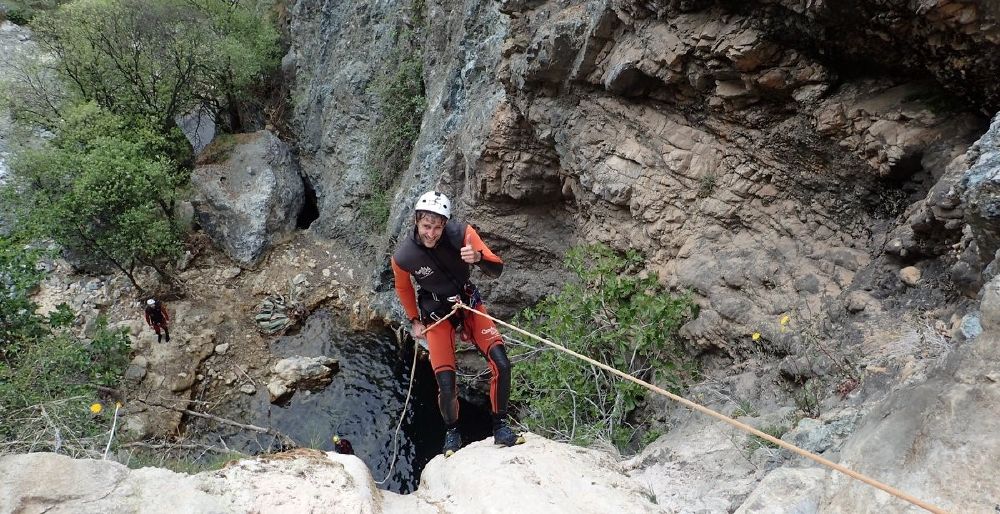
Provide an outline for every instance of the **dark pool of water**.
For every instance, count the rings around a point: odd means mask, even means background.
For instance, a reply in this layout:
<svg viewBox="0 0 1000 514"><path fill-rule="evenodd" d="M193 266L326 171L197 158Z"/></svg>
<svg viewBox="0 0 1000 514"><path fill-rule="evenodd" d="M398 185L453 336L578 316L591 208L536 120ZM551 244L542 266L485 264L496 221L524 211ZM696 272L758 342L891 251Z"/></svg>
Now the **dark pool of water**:
<svg viewBox="0 0 1000 514"><path fill-rule="evenodd" d="M270 405L265 385L259 384L257 395L250 398L242 422L275 429L289 436L300 445L329 451L334 449L330 437L337 434L350 440L357 456L367 463L376 481L383 479L389 471L393 453L393 435L405 401L413 356L409 349L401 350L393 333L360 333L346 328L345 323L328 311L318 311L310 316L298 334L281 337L273 343L271 349L276 359L297 355L308 356L325 355L339 360L340 368L329 387L314 393L297 392L286 405ZM444 429L437 406L437 389L429 363L425 360L418 360L413 394L401 428L398 457L390 477L382 487L396 492L407 493L416 489L422 469L441 449ZM469 441L487 436L489 417L482 407L462 401L462 429ZM256 453L274 448L273 437L223 429L226 443L232 448L249 453Z"/></svg>

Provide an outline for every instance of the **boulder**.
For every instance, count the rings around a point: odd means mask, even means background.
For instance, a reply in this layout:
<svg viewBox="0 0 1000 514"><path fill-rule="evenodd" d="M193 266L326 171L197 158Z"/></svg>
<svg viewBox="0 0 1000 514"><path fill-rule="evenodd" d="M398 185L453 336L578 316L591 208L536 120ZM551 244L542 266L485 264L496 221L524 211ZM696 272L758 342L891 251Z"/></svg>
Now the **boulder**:
<svg viewBox="0 0 1000 514"><path fill-rule="evenodd" d="M509 512L530 513L665 513L670 511L658 505L658 499L650 486L625 474L621 464L607 453L554 442L533 434L525 434L526 443L509 448L496 447L490 439L470 444L449 458L435 457L424 469L417 493L403 496L385 492L384 513L423 513ZM483 476L499 477L498 487L483 487Z"/></svg>
<svg viewBox="0 0 1000 514"><path fill-rule="evenodd" d="M313 391L327 386L332 380L332 374L339 370L339 364L337 360L326 356L312 357L305 357L297 356L283 359L276 363L272 369L274 375L268 385L268 389L271 395L271 401L276 403L284 400L296 390L300 389Z"/></svg>
<svg viewBox="0 0 1000 514"><path fill-rule="evenodd" d="M216 126L214 114L213 114L203 107L197 107L184 115L176 117L175 121L192 146L193 153L196 155L203 151L213 140L216 135Z"/></svg>
<svg viewBox="0 0 1000 514"><path fill-rule="evenodd" d="M677 426L648 446L637 456L625 463L631 477L649 485L649 492L655 496L657 504L671 512L732 512L754 488L763 473L759 463L752 462L744 452L749 450L745 436L697 413L678 411L677 418L672 420Z"/></svg>
<svg viewBox="0 0 1000 514"><path fill-rule="evenodd" d="M217 245L223 248L230 257L242 264L252 264L261 258L271 244L295 228L296 219L303 205L304 187L297 162L288 146L269 131L261 131L250 134L241 134L218 140L204 152L202 162L191 175L196 194L193 203L200 224ZM205 163L212 159L219 159L213 163Z"/></svg>
<svg viewBox="0 0 1000 514"><path fill-rule="evenodd" d="M780 468L768 474L740 507L736 510L736 514L771 513L817 514L821 512L819 508L819 499L821 495L823 482L829 472L820 468Z"/></svg>
<svg viewBox="0 0 1000 514"><path fill-rule="evenodd" d="M623 474L620 464L608 454L555 442L527 433L525 444L509 448L499 448L489 440L472 443L447 460L439 455L424 468L420 488L413 494L401 495L378 489L363 461L355 456L304 449L231 463L221 470L189 475L158 468L131 469L113 461L75 459L51 453L0 456L0 513L33 512L100 514L111 512L174 513L269 512L334 512L404 514L437 514L479 512L569 513L664 513L669 511L657 505L652 492L646 485ZM483 476L501 477L498 487L483 487Z"/></svg>
<svg viewBox="0 0 1000 514"><path fill-rule="evenodd" d="M919 269L913 266L908 266L903 268L899 272L899 277L902 282L908 286L916 286L920 281L921 277L921 273Z"/></svg>
<svg viewBox="0 0 1000 514"><path fill-rule="evenodd" d="M964 189L963 200L968 207L965 212L967 221L972 229L980 254L984 256L993 256L1000 247L1000 230L997 223L1000 219L1000 114L994 117L989 129L970 149L967 154L971 166L959 185Z"/></svg>

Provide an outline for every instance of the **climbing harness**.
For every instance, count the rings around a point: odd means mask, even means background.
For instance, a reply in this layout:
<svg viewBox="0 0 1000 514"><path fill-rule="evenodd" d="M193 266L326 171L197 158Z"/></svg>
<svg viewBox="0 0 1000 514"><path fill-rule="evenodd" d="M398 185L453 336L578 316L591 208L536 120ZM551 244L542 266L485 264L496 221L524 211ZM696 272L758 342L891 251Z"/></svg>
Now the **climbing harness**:
<svg viewBox="0 0 1000 514"><path fill-rule="evenodd" d="M717 419L760 438L849 476L935 514L946 514L944 510L888 485L810 452L708 408L667 391L558 344L538 336L460 303L455 303L454 310L463 309L487 318L498 324L529 337L634 383L656 393L669 398L691 409Z"/></svg>

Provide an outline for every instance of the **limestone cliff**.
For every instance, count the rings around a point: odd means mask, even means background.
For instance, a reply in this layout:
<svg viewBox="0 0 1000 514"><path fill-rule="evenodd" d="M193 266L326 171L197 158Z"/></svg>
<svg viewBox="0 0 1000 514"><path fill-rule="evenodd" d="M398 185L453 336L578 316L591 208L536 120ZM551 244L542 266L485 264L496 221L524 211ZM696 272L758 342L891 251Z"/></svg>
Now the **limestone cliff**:
<svg viewBox="0 0 1000 514"><path fill-rule="evenodd" d="M672 512L659 506L646 485L625 475L620 464L605 454L553 442L529 435L527 444L513 448L498 448L486 441L474 443L451 458L437 457L426 469L419 492L406 496L378 489L364 462L353 456L302 449L258 459L232 462L221 470L188 475L157 468L130 469L113 461L77 460L54 454L38 453L0 457L0 514L27 512L82 513L131 512L155 513L342 512L373 514L463 512L588 513L624 512L650 514Z"/></svg>
<svg viewBox="0 0 1000 514"><path fill-rule="evenodd" d="M845 309L846 292L861 287L882 298L903 292L894 272L927 256L936 257L961 238L961 223L951 223L948 233L899 240L912 251L885 262L889 235L908 206L921 201L948 170L967 167L955 161L984 130L986 112L996 107L996 86L985 79L997 63L990 56L998 37L993 11L962 2L854 2L851 6L821 2L761 2L737 7L727 2L427 2L424 57L427 109L409 170L397 182L387 234L397 235L406 227L413 197L432 186L454 195L460 216L472 218L512 268L489 295L505 314L553 290L564 278L558 264L568 245L598 241L642 250L666 283L698 293L703 315L684 332L705 350L737 351L735 342L784 313ZM391 52L395 27L406 26L408 2L327 4L297 3L292 16L296 111L303 168L318 191L320 215L312 230L331 237L355 231L366 186L362 170L372 98L366 88L376 65L368 56ZM382 256L391 249L391 237L374 251ZM913 252L930 245L938 251Z"/></svg>
<svg viewBox="0 0 1000 514"><path fill-rule="evenodd" d="M856 426L869 435L881 408L919 393L898 392L929 379L955 344L976 337L980 321L974 300L998 270L996 217L997 123L988 120L999 108L1000 12L995 3L951 0L761 0L746 2L699 0L504 0L486 3L442 0L425 2L424 82L428 104L409 168L395 183L387 239L376 243L373 275L376 288L387 291L384 257L407 225L414 197L432 186L453 196L459 216L473 218L490 244L510 263L510 272L486 289L502 316L556 289L565 278L558 264L568 247L588 241L641 250L665 284L694 292L702 311L681 333L720 381L698 389L732 412L738 398L754 398L775 413L792 400L782 387L836 374L841 390L823 392L825 414L811 430L803 419L788 435L858 460L870 449L859 439L844 444ZM383 27L406 25L409 2L320 4L297 2L293 17L296 108L303 168L322 195L316 232L332 237L348 233L359 219L358 201L367 193L359 172L371 119L364 114L373 55L388 51ZM733 478L742 485L705 509L737 509L760 478L752 470ZM910 447L893 449L935 466L937 445L917 437ZM844 357L865 376L860 392L850 372L836 370ZM751 498L764 499L782 479L772 478ZM937 495L939 485L919 476L912 483ZM747 368L748 356L764 363L765 370ZM825 504L850 511L848 503L827 498ZM939 405L959 396L955 391L942 393ZM996 394L989 377L977 383ZM937 383L942 392L964 386ZM995 456L995 445L986 441L984 452ZM817 477L792 476L804 485Z"/></svg>

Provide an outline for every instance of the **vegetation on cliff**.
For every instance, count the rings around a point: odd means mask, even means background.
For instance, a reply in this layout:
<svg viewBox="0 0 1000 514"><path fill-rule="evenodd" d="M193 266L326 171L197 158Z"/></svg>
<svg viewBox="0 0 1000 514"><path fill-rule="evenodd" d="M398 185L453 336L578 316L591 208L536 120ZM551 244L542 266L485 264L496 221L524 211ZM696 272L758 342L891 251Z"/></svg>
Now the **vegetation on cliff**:
<svg viewBox="0 0 1000 514"><path fill-rule="evenodd" d="M13 179L4 196L18 211L19 224L33 238L52 239L87 260L114 266L135 282L133 272L137 265L161 267L179 252L182 235L174 210L187 182L192 165L190 147L177 127L177 118L196 108L205 109L224 125L239 124L233 106L237 98L278 64L278 31L264 14L264 5L207 0L187 1L173 0L77 0L36 16L31 22L38 42L48 56L16 65L17 73L7 81L7 99L13 116L25 126L42 126L56 135L45 145L20 152L12 162Z"/></svg>
<svg viewBox="0 0 1000 514"><path fill-rule="evenodd" d="M176 256L180 250L181 231L174 220L173 211L180 189L187 180L187 172L167 155L178 148L176 143L156 130L102 110L92 102L69 109L53 140L43 148L22 151L13 164L16 179L6 191L5 199L18 208L19 228L31 236L51 239L66 248L104 263L109 263L127 276L137 288L134 272L138 265L158 266L159 262Z"/></svg>
<svg viewBox="0 0 1000 514"><path fill-rule="evenodd" d="M84 341L73 335L72 325L75 315L64 303L47 315L38 314L29 296L44 275L36 267L38 252L24 249L23 244L6 237L0 237L0 454L36 451L59 451L75 456L98 456L108 427L98 408L89 408L94 398L94 390L109 391L116 389L128 363L129 342L125 332L108 330L105 320L99 320L93 337Z"/></svg>
<svg viewBox="0 0 1000 514"><path fill-rule="evenodd" d="M566 265L579 280L565 284L560 292L521 312L517 325L615 368L675 390L680 389L696 370L694 361L682 348L677 333L682 324L697 313L689 295L672 296L659 283L656 276L643 271L644 257L633 249L621 254L604 245L573 248L567 255ZM551 349L524 344L514 346L511 353L516 364L516 385L513 389L513 400L518 407L522 422L533 431L554 439L586 444L599 440L608 441L624 451L637 445L636 435L644 432L635 416L645 397L646 389Z"/></svg>
<svg viewBox="0 0 1000 514"><path fill-rule="evenodd" d="M233 2L221 0L76 0L69 2L25 2L39 53L12 61L0 89L20 134L34 133L33 142L16 149L7 183L0 185L0 203L14 211L14 233L0 236L0 453L47 450L91 457L107 439L109 409L90 408L96 395L112 404L129 358L129 338L120 331L110 331L100 316L84 330L73 326L77 316L65 303L49 314L40 314L30 298L43 276L37 269L37 253L26 250L32 241L54 241L80 261L116 267L143 293L133 273L138 266L152 266L163 273L181 249L184 235L176 209L185 195L192 164L190 146L177 126L180 117L198 108L213 115L223 129L240 125L240 104L277 65L279 54L278 31L268 16L269 1Z"/></svg>
<svg viewBox="0 0 1000 514"><path fill-rule="evenodd" d="M422 42L425 23L424 13L425 7L423 0L415 0L409 10L410 28L400 30L396 37L396 44L381 73L377 75L369 85L368 91L377 101L376 107L377 119L370 132L365 166L370 183L370 194L361 207L361 216L374 231L382 230L388 220L394 186L398 178L408 167L413 149L420 132L420 127L426 105L426 99L424 95Z"/></svg>

